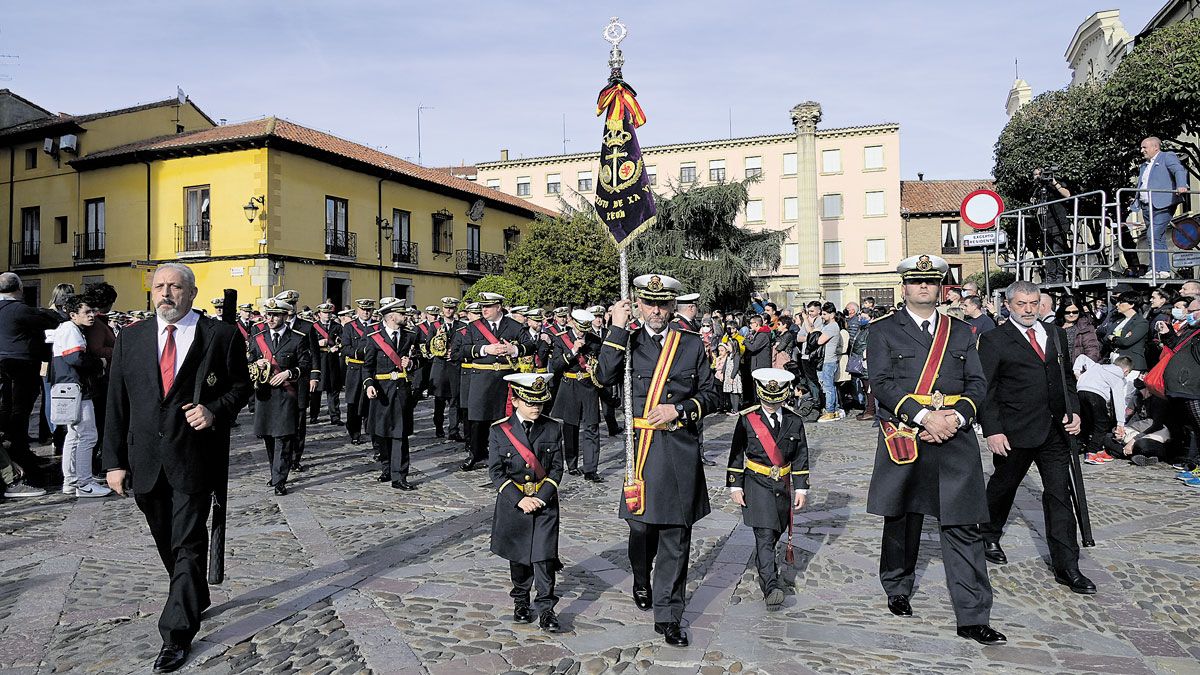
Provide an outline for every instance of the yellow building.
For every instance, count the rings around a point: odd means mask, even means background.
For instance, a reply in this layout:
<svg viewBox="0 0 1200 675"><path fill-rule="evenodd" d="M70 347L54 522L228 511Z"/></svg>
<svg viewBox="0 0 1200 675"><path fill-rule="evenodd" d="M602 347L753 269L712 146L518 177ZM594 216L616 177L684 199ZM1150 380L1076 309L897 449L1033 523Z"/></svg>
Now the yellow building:
<svg viewBox="0 0 1200 675"><path fill-rule="evenodd" d="M5 266L22 274L30 301L43 303L54 284L106 280L119 291L118 309L146 307L145 272L163 261L181 260L196 272L201 308L227 288L237 289L240 300L259 300L291 287L301 293L301 304L314 306L326 298L343 308L354 298L396 295L419 305L433 304L442 295L459 295L482 275L502 272L506 254L532 219L552 212L498 192L283 119L268 118L232 125L217 125L189 101L173 100L90 116L44 116L0 129L0 215L8 216ZM0 92L0 121L34 115L24 99Z"/></svg>

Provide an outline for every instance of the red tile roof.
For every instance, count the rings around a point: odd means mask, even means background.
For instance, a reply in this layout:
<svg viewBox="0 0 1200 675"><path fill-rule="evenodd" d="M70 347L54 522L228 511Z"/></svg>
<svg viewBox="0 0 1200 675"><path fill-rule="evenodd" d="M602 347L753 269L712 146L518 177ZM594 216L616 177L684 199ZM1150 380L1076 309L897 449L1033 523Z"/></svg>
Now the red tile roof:
<svg viewBox="0 0 1200 675"><path fill-rule="evenodd" d="M969 179L965 180L922 180L901 182L901 211L910 214L933 213L958 213L962 200L969 194L979 189L995 189L994 181L983 179Z"/></svg>
<svg viewBox="0 0 1200 675"><path fill-rule="evenodd" d="M398 175L453 191L487 199L527 213L554 216L558 214L523 199L458 178L438 169L423 167L369 147L356 143L276 117L262 119L141 141L90 154L71 163L79 168L97 167L142 160L147 155L170 156L176 154L220 152L240 143L251 143L312 152L320 156L346 160L376 170Z"/></svg>

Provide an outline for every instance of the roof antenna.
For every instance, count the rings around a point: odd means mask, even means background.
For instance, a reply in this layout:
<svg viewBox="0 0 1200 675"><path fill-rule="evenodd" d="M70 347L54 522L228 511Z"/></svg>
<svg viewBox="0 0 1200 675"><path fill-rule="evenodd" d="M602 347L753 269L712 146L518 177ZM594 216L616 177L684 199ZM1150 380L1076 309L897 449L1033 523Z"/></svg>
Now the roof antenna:
<svg viewBox="0 0 1200 675"><path fill-rule="evenodd" d="M21 65L16 61L19 61L19 56L8 54L0 54L0 67L15 67ZM4 73L0 73L0 81L12 81L12 76Z"/></svg>

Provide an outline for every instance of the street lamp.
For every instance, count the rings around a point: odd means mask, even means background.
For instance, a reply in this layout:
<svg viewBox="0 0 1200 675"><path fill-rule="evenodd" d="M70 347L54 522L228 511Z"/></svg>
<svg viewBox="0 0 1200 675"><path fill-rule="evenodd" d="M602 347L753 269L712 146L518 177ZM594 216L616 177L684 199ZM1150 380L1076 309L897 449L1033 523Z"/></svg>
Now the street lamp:
<svg viewBox="0 0 1200 675"><path fill-rule="evenodd" d="M253 224L259 213L261 204L265 207L265 199L262 195L256 197L252 196L246 205L243 206L244 213L249 223Z"/></svg>
<svg viewBox="0 0 1200 675"><path fill-rule="evenodd" d="M390 222L386 218L378 217L377 220L377 224L384 239L390 240L392 234Z"/></svg>

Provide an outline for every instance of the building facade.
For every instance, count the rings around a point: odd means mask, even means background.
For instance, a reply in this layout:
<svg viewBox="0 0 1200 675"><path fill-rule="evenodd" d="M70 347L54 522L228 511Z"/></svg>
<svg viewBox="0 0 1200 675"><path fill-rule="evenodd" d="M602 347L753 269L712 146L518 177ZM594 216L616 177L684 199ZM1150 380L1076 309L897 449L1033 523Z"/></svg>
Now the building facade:
<svg viewBox="0 0 1200 675"><path fill-rule="evenodd" d="M902 252L900 204L900 126L890 123L838 128L818 128L820 105L809 102L792 109L793 131L779 134L649 146L642 147L647 172L658 194L668 195L676 188L755 177L759 180L749 186L749 202L739 224L750 228L786 231L779 270L756 272L762 289L776 301L794 307L804 300L823 297L839 304L897 287L898 279L894 271ZM594 200L599 158L596 152L513 159L503 150L499 161L474 163L476 183L546 208L559 209L564 199L569 204ZM462 166L452 173L466 176Z"/></svg>
<svg viewBox="0 0 1200 675"><path fill-rule="evenodd" d="M503 272L504 257L533 218L553 213L529 203L399 159L373 149L275 117L230 125L217 125L190 102L174 100L89 116L42 116L0 130L0 213L8 217L5 267L16 270L26 282L28 300L42 305L55 284L106 280L119 290L118 308L146 307L148 272L163 261L184 261L196 271L200 308L229 288L237 289L240 301L257 301L289 288L300 291L303 304L314 306L326 298L343 308L354 298L396 295L419 305L434 304L441 295L458 295L484 274Z"/></svg>
<svg viewBox="0 0 1200 675"><path fill-rule="evenodd" d="M959 285L969 277L984 270L983 250L964 247L963 237L976 231L962 221L960 207L963 199L974 191L982 189L995 190L994 181L983 179L973 180L932 180L902 181L901 186L901 207L904 223L904 257L931 252L945 258L950 267L948 285ZM992 259L992 270L998 269Z"/></svg>

